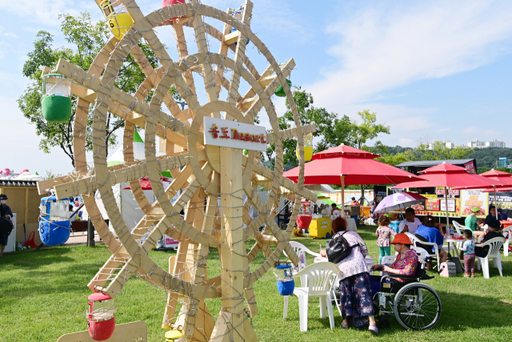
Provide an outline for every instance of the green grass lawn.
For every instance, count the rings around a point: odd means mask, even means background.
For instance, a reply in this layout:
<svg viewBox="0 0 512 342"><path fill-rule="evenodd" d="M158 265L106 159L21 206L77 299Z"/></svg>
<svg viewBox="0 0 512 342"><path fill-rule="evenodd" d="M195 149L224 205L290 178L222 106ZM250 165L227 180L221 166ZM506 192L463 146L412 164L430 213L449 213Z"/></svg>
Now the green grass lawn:
<svg viewBox="0 0 512 342"><path fill-rule="evenodd" d="M253 326L260 341L325 341L378 339L384 341L511 341L512 334L512 256L502 258L504 277L500 277L497 269L491 268L491 279L484 279L480 272L475 279L466 279L460 276L452 278L442 278L438 276L426 282L438 292L443 304L443 312L440 320L434 328L426 331L406 331L390 316L391 327L382 331L378 337L373 337L365 330L341 330L341 318L335 308L336 329L330 330L328 318L319 320L318 299L311 299L309 303L308 332L300 333L299 326L298 299L291 296L287 321L282 321L283 298L277 293L274 273L269 272L255 284L259 313L253 320ZM23 251L8 255L0 260L0 341L56 341L61 335L86 329L87 296L91 293L86 285L111 254L103 244L91 249L83 245L46 248L40 251ZM142 320L148 324L148 341L164 341L164 331L160 328L166 300L166 293L134 276L116 298L116 322L121 323ZM368 245L372 258L378 260L378 249L376 245L375 227L363 227L358 231ZM151 251L150 257L164 267L167 263L168 257L176 252ZM317 252L320 245L325 246L325 241L303 237L295 239ZM209 275L219 274L220 264L216 251L211 251ZM220 299L207 302L211 312L216 316L220 309ZM254 267L260 265L264 260L261 254L255 261Z"/></svg>

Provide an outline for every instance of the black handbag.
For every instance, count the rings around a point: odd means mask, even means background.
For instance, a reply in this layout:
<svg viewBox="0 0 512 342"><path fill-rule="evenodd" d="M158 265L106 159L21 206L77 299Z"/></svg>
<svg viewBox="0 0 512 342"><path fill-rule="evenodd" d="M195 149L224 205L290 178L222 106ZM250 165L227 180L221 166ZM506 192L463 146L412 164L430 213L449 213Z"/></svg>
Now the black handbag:
<svg viewBox="0 0 512 342"><path fill-rule="evenodd" d="M344 232L339 235L331 240L329 242L326 249L326 253L328 261L336 264L340 262L347 257L351 253L354 246L350 246L348 242L343 236L345 232Z"/></svg>
<svg viewBox="0 0 512 342"><path fill-rule="evenodd" d="M0 232L1 232L7 235L11 235L10 234L14 227L13 228L13 223L9 220L4 218L0 218Z"/></svg>
<svg viewBox="0 0 512 342"><path fill-rule="evenodd" d="M459 274L464 272L464 268L462 264L460 259L456 256L451 256L449 253L448 256L447 261L449 261L455 264L456 274Z"/></svg>

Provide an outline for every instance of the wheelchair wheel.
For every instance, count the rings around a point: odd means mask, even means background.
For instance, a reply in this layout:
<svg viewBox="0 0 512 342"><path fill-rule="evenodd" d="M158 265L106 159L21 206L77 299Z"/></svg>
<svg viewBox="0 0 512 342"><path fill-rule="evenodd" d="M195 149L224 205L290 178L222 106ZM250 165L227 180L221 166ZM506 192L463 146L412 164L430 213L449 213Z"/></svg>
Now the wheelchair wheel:
<svg viewBox="0 0 512 342"><path fill-rule="evenodd" d="M420 283L413 283L404 286L399 290L395 296L394 304L393 308L394 314L398 322L406 329L421 330L428 329L435 325L439 319L442 309L441 301L437 293L428 285Z"/></svg>

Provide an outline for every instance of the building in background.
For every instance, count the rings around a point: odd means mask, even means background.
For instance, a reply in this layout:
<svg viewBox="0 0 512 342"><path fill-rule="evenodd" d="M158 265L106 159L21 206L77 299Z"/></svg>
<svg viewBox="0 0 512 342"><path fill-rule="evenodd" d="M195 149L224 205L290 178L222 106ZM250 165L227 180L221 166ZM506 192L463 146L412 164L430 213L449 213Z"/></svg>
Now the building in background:
<svg viewBox="0 0 512 342"><path fill-rule="evenodd" d="M506 147L506 143L502 141L499 141L496 139L486 142L475 139L475 140L468 142L467 147L472 148L480 148L497 147L504 148Z"/></svg>
<svg viewBox="0 0 512 342"><path fill-rule="evenodd" d="M444 142L444 144L447 149L451 149L455 147L455 146L451 141L448 141ZM434 150L435 142L433 143L429 143L428 145L428 149L430 150Z"/></svg>

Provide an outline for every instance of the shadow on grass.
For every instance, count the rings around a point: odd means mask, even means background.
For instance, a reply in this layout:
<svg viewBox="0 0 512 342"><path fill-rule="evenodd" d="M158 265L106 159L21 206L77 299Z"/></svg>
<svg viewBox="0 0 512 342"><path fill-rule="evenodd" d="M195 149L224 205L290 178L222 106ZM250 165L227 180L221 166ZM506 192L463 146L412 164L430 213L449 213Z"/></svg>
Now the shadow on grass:
<svg viewBox="0 0 512 342"><path fill-rule="evenodd" d="M512 305L496 298L489 296L464 295L438 291L442 304L442 311L440 319L434 327L424 332L428 333L431 330L445 333L460 332L473 329L490 328L501 328L510 326L510 314L512 311ZM310 300L308 319L308 330L311 333L316 330L330 329L328 316L324 319L320 319L318 311L318 301ZM406 331L397 321L394 316L383 316L382 317L389 321L389 327L380 329L380 335L392 335ZM289 310L296 310L297 313L289 315L288 320L299 329L299 321L297 303L292 303ZM341 330L341 318L337 309L333 306L335 321L335 329ZM366 326L357 330L363 331L368 330ZM350 330L356 330L354 327Z"/></svg>
<svg viewBox="0 0 512 342"><path fill-rule="evenodd" d="M17 268L32 269L37 266L38 267L50 264L60 263L73 261L74 259L65 255L70 253L70 247L62 247L60 248L45 248L38 250L35 249L19 251L15 253L7 254L0 260L0 263L4 265L11 265Z"/></svg>
<svg viewBox="0 0 512 342"><path fill-rule="evenodd" d="M442 308L441 316L436 325L430 330L437 330L445 332L460 332L470 329L474 329L494 327L508 327L510 324L510 314L512 311L512 305L494 297L458 294L450 293L442 291L436 291L441 298ZM385 329L381 329L381 334L393 334L405 330L397 321L394 316L381 316L388 319L390 323L390 327Z"/></svg>

